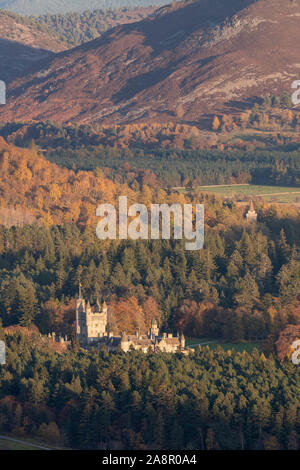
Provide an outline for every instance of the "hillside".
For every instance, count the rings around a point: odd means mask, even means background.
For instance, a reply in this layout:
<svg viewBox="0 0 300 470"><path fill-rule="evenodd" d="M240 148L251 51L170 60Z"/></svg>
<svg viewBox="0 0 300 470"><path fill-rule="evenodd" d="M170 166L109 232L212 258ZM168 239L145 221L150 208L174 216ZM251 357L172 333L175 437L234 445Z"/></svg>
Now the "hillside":
<svg viewBox="0 0 300 470"><path fill-rule="evenodd" d="M50 57L53 52L58 52L66 49L67 47L64 43L58 40L46 27L30 21L18 15L4 11L0 11L0 79L8 81L21 75L36 61Z"/></svg>
<svg viewBox="0 0 300 470"><path fill-rule="evenodd" d="M168 1L162 0L86 0L83 2L79 0L53 0L49 1L45 0L0 0L0 9L9 10L24 15L37 15L52 14L74 12L82 12L85 10L89 10L104 9L104 10L128 7L142 7L156 5L162 5L168 3Z"/></svg>
<svg viewBox="0 0 300 470"><path fill-rule="evenodd" d="M41 27L46 28L61 40L73 46L78 45L96 38L100 36L104 32L118 25L128 23L137 22L148 16L154 12L156 8L151 6L142 8L125 8L114 10L99 10L91 11L87 10L82 13L72 13L49 15L44 15L37 17L31 17L30 20L33 21Z"/></svg>
<svg viewBox="0 0 300 470"><path fill-rule="evenodd" d="M139 121L154 122L178 121L188 123L197 123L206 115L219 112L235 113L260 96L290 90L291 82L299 77L298 42L300 38L299 24L300 2L287 3L282 0L260 0L254 3L243 0L232 0L226 5L218 0L199 0L189 4L183 3L161 8L153 15L138 23L120 26L109 31L100 38L50 58L37 70L10 85L8 104L0 113L0 120L29 119L40 120L49 119L59 122L75 121L79 122L126 123Z"/></svg>
<svg viewBox="0 0 300 470"><path fill-rule="evenodd" d="M68 170L46 160L33 149L22 149L8 144L0 137L0 170L1 174L0 189L0 223L7 226L16 225L22 225L26 223L33 223L39 220L43 220L47 223L66 221L86 222L89 218L94 216L97 204L103 197L113 201L116 193L115 185L100 172L96 174L80 171L76 173L72 170Z"/></svg>
<svg viewBox="0 0 300 470"><path fill-rule="evenodd" d="M22 75L37 61L50 57L53 52L60 52L98 37L105 31L117 25L127 23L136 22L151 14L155 11L155 7L129 9L102 11L104 10L86 11L81 14L77 13L71 13L63 15L46 15L38 17L27 17L6 11L0 11L0 39L1 53L0 80L10 81Z"/></svg>

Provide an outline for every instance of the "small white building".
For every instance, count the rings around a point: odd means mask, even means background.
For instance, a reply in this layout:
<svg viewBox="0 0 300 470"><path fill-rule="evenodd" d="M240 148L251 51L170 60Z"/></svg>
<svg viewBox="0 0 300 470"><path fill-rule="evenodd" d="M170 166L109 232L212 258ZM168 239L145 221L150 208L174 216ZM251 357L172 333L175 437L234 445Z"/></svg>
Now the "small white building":
<svg viewBox="0 0 300 470"><path fill-rule="evenodd" d="M254 208L254 205L252 199L250 202L250 206L248 212L247 211L246 216L247 222L252 223L254 222L255 224L257 221L257 214Z"/></svg>

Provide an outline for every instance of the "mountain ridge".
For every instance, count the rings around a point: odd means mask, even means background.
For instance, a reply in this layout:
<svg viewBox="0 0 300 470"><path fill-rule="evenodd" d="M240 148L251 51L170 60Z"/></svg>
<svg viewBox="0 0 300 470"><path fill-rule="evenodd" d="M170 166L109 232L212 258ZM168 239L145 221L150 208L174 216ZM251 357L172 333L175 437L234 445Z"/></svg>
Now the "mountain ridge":
<svg viewBox="0 0 300 470"><path fill-rule="evenodd" d="M54 53L67 49L67 46L56 37L46 28L41 28L37 25L33 24L25 18L10 12L0 10L0 79L8 82L21 75L37 61L50 57Z"/></svg>
<svg viewBox="0 0 300 470"><path fill-rule="evenodd" d="M75 12L82 12L86 10L106 9L104 10L126 7L138 7L159 6L168 3L168 1L162 0L86 0L83 2L79 0L61 0L57 1L53 0L49 1L45 0L0 0L0 9L8 10L19 14L28 16L32 15L37 16L47 14L53 14Z"/></svg>
<svg viewBox="0 0 300 470"><path fill-rule="evenodd" d="M65 41L71 47L82 44L98 37L108 30L118 25L133 22L137 22L153 13L157 7L139 7L134 8L124 8L117 10L101 10L85 11L81 13L58 14L52 15L44 15L37 17L30 17L30 20L35 22L39 26L47 29L61 40Z"/></svg>
<svg viewBox="0 0 300 470"><path fill-rule="evenodd" d="M289 89L293 80L298 78L299 65L297 61L298 53L296 45L300 35L298 24L300 9L298 2L286 4L281 0L264 0L254 1L232 0L226 5L220 1L199 0L192 3L179 3L159 9L149 17L137 23L119 26L107 32L100 38L46 60L41 67L24 79L19 79L8 87L8 104L0 110L0 120L25 119L42 120L49 119L59 122L98 122L106 124L123 124L137 122L159 122L174 121L184 123L197 123L206 115L225 112L234 113L242 109L245 103L274 92Z"/></svg>

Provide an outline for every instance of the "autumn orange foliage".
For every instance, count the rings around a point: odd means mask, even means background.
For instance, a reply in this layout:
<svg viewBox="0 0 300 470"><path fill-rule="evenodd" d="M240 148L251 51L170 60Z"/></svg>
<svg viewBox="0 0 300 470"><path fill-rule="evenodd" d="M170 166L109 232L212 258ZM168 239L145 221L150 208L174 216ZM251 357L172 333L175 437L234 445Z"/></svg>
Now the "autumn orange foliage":
<svg viewBox="0 0 300 470"><path fill-rule="evenodd" d="M109 330L119 335L123 331L125 331L132 334L138 331L142 334L144 334L149 330L151 319L156 318L160 323L160 314L156 300L149 296L143 303L141 307L134 296L130 298L126 299L112 300L109 304Z"/></svg>
<svg viewBox="0 0 300 470"><path fill-rule="evenodd" d="M86 225L94 217L97 203L101 202L112 202L116 197L117 190L115 185L101 174L100 176L90 172L80 171L76 173L72 170L62 168L55 164L49 162L34 149L23 149L7 144L1 138L0 143L0 169L1 173L0 190L1 194L0 203L0 217L10 221L7 225L21 225L24 220L24 214L28 215L27 219L41 219L47 226L54 223L73 222Z"/></svg>

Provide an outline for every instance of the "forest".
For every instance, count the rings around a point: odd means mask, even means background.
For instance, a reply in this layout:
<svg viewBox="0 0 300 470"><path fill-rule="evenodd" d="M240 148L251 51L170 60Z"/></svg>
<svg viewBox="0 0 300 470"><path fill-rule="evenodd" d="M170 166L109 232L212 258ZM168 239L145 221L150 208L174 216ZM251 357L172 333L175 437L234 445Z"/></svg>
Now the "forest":
<svg viewBox="0 0 300 470"><path fill-rule="evenodd" d="M239 114L210 115L195 123L184 123L184 108L180 105L170 113L170 122L157 124L140 122L117 126L95 123L0 122L0 338L6 345L6 364L0 364L0 434L22 439L31 439L55 448L73 449L180 450L300 450L300 368L290 360L291 345L288 334L282 339L281 356L274 344L282 334L300 325L300 229L299 204L270 204L258 197L253 200L258 223L248 224L245 216L249 206L249 196L225 197L205 191L198 186L245 184L300 187L300 113L293 108L289 93L258 98ZM139 202L149 207L152 203L205 204L205 245L200 251L184 250L185 240L99 240L96 235L96 208L101 202L116 204L120 195L127 195L129 204ZM30 24L72 47L95 38L127 17L141 19L144 14L139 7L165 4L163 0L128 0L125 5L119 0L58 1L0 0L0 6L30 16L18 19L18 23ZM75 334L75 302L80 285L83 297L93 305L98 301L108 304L108 331L117 335L122 332L146 334L153 318L158 321L161 332L183 333L188 341L208 339L219 344L258 344L251 352L207 346L194 346L173 354L161 352L117 351L109 353L103 348L81 349ZM52 341L50 333L63 336L68 340L63 343Z"/></svg>
<svg viewBox="0 0 300 470"><path fill-rule="evenodd" d="M299 323L300 266L299 251L299 217L297 208L267 204L262 200L256 202L259 224L248 226L244 218L247 206L192 188L184 194L165 190L142 181L130 187L127 183L111 182L99 167L92 172L68 170L48 161L34 149L22 149L6 144L3 140L0 156L1 181L0 234L0 310L5 326L20 324L24 326L37 325L44 334L53 331L72 334L71 303L76 294L80 277L85 297L93 303L98 296L111 302L114 313L111 326L117 332L125 328L134 331L138 328L147 331L151 315L157 317L163 326L174 331L178 329L191 336L205 336L237 340L241 339L252 340L262 339L279 332L287 323ZM138 201L148 206L152 203L203 203L205 207L205 244L203 250L189 252L184 249L184 240L122 242L97 239L95 229L98 221L95 212L99 202L116 203L120 194L127 194L129 203Z"/></svg>
<svg viewBox="0 0 300 470"><path fill-rule="evenodd" d="M50 161L57 163L62 162L65 167L90 170L100 167L104 170L107 177L115 182L127 183L133 188L137 181L156 186L171 187L241 183L260 184L275 186L300 186L300 175L299 152L293 152L255 151L251 152L239 151L232 152L209 150L186 150L156 149L152 150L140 149L117 149L109 147L98 146L81 149L64 149L60 148L53 150L49 149L45 156Z"/></svg>
<svg viewBox="0 0 300 470"><path fill-rule="evenodd" d="M248 206L200 191L191 184L185 194L158 185L160 175L144 168L137 174L131 169L129 155L136 159L134 151L126 149L103 149L116 159L126 154L124 165L116 166L113 179L108 169L95 166L92 171L63 167L46 159L34 142L25 149L7 143L0 138L0 317L3 323L0 334L7 346L7 365L0 367L0 432L22 437L34 438L54 446L75 448L166 449L299 449L299 368L287 359L280 361L274 355L274 342L286 325L298 325L300 321L300 291L299 210L293 206L270 205L262 200L254 201L259 223L248 225L244 219ZM99 298L108 302L110 331L146 332L153 317L157 319L163 331L181 332L190 337L206 337L233 342L256 341L269 347L264 354L254 350L251 354L205 348L193 350L189 355L160 353L85 351L79 348L74 335L74 301L81 281L83 296L93 304ZM185 251L183 241L102 241L97 238L95 210L100 201L114 203L125 193L132 202L138 201L148 206L152 203L203 203L205 207L205 243L203 251ZM265 157L277 171L284 173L284 162L289 162L290 170L297 168L297 158L287 154ZM66 335L71 339L70 349L57 350L47 336L51 332ZM160 153L167 161L170 169L171 153L163 148ZM177 150L178 161L185 161L185 151ZM218 165L210 163L211 176ZM201 161L201 151L192 151ZM229 162L233 154L224 152Z"/></svg>
<svg viewBox="0 0 300 470"><path fill-rule="evenodd" d="M57 14L67 14L71 12L83 12L86 10L95 10L100 9L106 11L106 10L119 9L126 7L142 7L154 5L162 5L165 3L169 3L162 0L124 0L99 0L86 0L84 3L79 0L64 0L64 2L56 0L51 0L51 2L44 0L0 0L0 8L14 12L23 15L29 16L34 15L34 16L50 14L56 15Z"/></svg>
<svg viewBox="0 0 300 470"><path fill-rule="evenodd" d="M34 16L26 20L39 27L49 31L60 40L66 43L71 47L90 41L98 37L109 29L121 23L127 23L133 21L140 21L152 11L145 8L144 10L142 5L136 5L136 8L122 7L111 9L94 10L92 11L88 10L81 13L72 13L49 15L51 14L43 15L38 17ZM153 2L147 2L143 4L149 7Z"/></svg>
<svg viewBox="0 0 300 470"><path fill-rule="evenodd" d="M138 7L134 8L126 7L103 10L88 10L81 13L73 12L72 13L35 16L21 16L6 10L1 10L1 15L3 23L7 22L7 18L14 19L16 23L31 27L36 31L46 33L50 38L54 38L69 48L71 48L99 37L106 31L120 24L140 21L154 11L155 7Z"/></svg>
<svg viewBox="0 0 300 470"><path fill-rule="evenodd" d="M84 297L93 304L98 298L108 301L111 313L110 328L118 334L125 328L132 333L139 328L143 332L147 331L152 317L156 317L163 328L175 332L179 330L190 336L219 338L231 341L246 340L262 340L279 333L286 325L299 323L300 262L296 220L294 230L287 230L288 238L272 211L265 214L265 222L258 228L245 229L242 224L226 231L207 230L204 250L189 252L184 249L184 244L178 241L124 242L98 240L91 225L82 231L74 224L46 227L35 225L0 229L0 312L4 326L15 325L29 326L35 323L44 335L52 331L73 336L74 314L74 299L78 291L78 283L81 278Z"/></svg>
<svg viewBox="0 0 300 470"><path fill-rule="evenodd" d="M5 335L7 346L7 365L0 368L0 431L23 437L30 436L46 442L52 446L91 449L187 449L226 450L259 449L272 450L285 449L298 450L299 416L299 368L290 362L279 362L272 358L266 358L255 350L251 353L226 352L220 348L215 351L200 348L188 356L167 353L145 354L135 351L127 353L118 352L110 354L93 350L86 352L73 350L60 355L52 351L39 335L14 332ZM5 336L0 330L0 339Z"/></svg>
<svg viewBox="0 0 300 470"><path fill-rule="evenodd" d="M295 187L300 185L299 143L281 145L275 144L275 148L265 149L255 147L247 149L237 147L229 149L219 148L203 148L197 145L197 139L193 133L194 129L187 126L179 125L150 128L142 126L128 126L124 128L95 128L91 126L61 126L49 122L30 125L22 123L3 124L0 128L0 135L10 143L42 153L46 159L59 165L77 172L81 170L94 171L100 170L111 181L127 185L134 190L145 183L153 188L221 184L245 183ZM162 146L164 139L175 139L170 148ZM151 136L157 141L155 145L151 145ZM179 134L182 142L175 144ZM184 140L186 147L181 145ZM196 138L195 149L193 143Z"/></svg>

